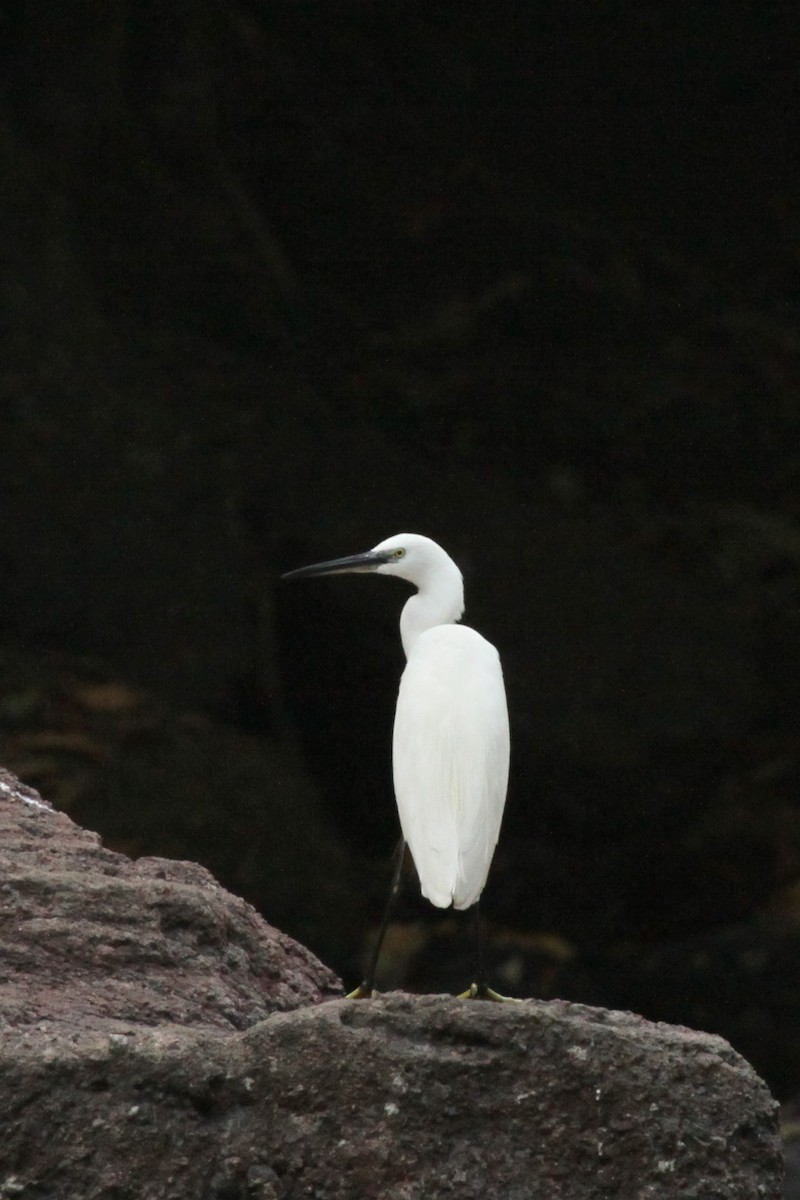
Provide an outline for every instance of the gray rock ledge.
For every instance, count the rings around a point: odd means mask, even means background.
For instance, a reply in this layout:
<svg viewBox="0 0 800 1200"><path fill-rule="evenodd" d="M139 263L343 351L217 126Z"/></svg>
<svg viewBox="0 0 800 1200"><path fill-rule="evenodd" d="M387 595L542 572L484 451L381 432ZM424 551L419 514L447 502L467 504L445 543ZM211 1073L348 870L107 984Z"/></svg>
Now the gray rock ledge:
<svg viewBox="0 0 800 1200"><path fill-rule="evenodd" d="M423 1200L456 1195L462 1200L779 1200L782 1175L776 1104L749 1065L718 1037L559 1001L501 1005L395 994L368 1003L335 999L339 982L309 954L217 886L202 868L153 860L134 863L105 849L5 773L0 778L0 1196L36 1200Z"/></svg>

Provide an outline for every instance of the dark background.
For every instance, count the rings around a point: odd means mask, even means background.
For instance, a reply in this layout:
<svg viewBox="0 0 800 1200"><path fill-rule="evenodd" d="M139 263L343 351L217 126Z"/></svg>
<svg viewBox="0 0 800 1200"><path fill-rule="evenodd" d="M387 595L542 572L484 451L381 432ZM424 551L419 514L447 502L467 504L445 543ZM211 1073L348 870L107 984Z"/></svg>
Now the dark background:
<svg viewBox="0 0 800 1200"><path fill-rule="evenodd" d="M199 859L353 982L380 907L396 832L389 759L404 585L365 577L279 585L281 570L365 549L394 532L417 530L441 541L466 573L467 617L501 649L512 711L513 769L506 823L485 900L493 981L502 990L615 1005L725 1034L785 1097L800 1087L800 664L799 223L796 165L796 33L793 6L636 4L309 3L42 1L0 8L0 313L3 351L0 360L0 753L6 764L118 849ZM473 974L468 921L420 904L412 871L385 956L383 986L462 990Z"/></svg>

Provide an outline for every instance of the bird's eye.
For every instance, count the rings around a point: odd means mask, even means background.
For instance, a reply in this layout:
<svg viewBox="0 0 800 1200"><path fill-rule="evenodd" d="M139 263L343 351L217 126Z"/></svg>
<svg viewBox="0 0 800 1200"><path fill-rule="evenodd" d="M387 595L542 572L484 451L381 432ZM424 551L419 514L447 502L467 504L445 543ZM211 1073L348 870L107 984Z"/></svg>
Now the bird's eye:
<svg viewBox="0 0 800 1200"><path fill-rule="evenodd" d="M397 548L393 553L394 559L400 559L404 557L406 552L404 548Z"/></svg>

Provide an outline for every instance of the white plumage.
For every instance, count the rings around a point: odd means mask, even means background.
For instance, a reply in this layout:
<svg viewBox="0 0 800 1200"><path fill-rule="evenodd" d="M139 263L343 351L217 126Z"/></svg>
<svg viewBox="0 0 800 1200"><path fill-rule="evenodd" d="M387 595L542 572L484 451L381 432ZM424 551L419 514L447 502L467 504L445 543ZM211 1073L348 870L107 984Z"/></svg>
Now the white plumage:
<svg viewBox="0 0 800 1200"><path fill-rule="evenodd" d="M419 534L401 534L383 541L366 553L293 571L291 577L366 571L398 576L418 587L403 608L400 627L407 663L400 685L394 728L394 781L401 826L419 875L423 895L436 906L463 909L475 904L483 891L500 829L506 794L509 764L509 728L503 677L497 650L476 631L457 624L464 610L463 583L459 568L438 544Z"/></svg>
<svg viewBox="0 0 800 1200"><path fill-rule="evenodd" d="M412 648L400 685L394 727L394 781L401 826L419 875L423 895L435 906L465 909L476 903L484 888L499 833L507 787L509 756L509 730L502 674L497 650L473 629L454 625L436 625L420 635Z"/></svg>

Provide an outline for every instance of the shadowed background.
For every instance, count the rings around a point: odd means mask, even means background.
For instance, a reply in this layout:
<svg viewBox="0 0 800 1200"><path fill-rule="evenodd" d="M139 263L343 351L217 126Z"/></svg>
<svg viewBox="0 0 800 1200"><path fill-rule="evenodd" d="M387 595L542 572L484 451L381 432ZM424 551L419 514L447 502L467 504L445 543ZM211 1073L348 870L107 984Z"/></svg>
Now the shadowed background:
<svg viewBox="0 0 800 1200"><path fill-rule="evenodd" d="M392 532L420 531L441 542L465 571L468 619L501 649L512 715L513 768L506 823L485 899L493 980L503 990L613 1005L725 1034L785 1097L800 1086L800 824L798 210L791 122L795 67L788 7L561 4L346 3L148 2L41 3L4 3L0 12L0 315L0 499L0 756L5 764L117 849L197 859L353 982L382 898L397 830L390 775L391 720L402 655L396 626L405 586L365 578L278 585L281 570L366 549ZM384 986L461 990L472 976L469 923L421 904L411 872L386 954Z"/></svg>

